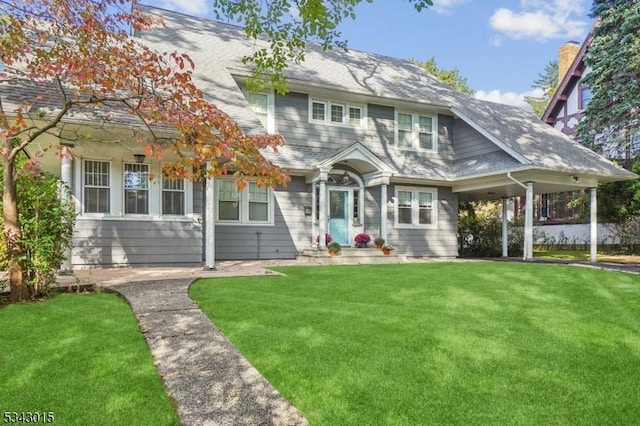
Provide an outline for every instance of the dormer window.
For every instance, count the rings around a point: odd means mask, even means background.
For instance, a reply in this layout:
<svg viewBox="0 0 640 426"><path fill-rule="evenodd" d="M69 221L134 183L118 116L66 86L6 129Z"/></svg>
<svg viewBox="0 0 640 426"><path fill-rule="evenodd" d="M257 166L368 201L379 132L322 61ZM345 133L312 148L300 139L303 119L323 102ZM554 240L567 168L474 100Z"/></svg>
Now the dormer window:
<svg viewBox="0 0 640 426"><path fill-rule="evenodd" d="M396 121L395 144L397 148L427 151L437 151L437 134L433 131L436 127L436 117L428 115L406 112L396 112Z"/></svg>
<svg viewBox="0 0 640 426"><path fill-rule="evenodd" d="M246 94L247 101L266 130L270 134L275 133L274 108L274 104L273 95L269 93L248 91Z"/></svg>
<svg viewBox="0 0 640 426"><path fill-rule="evenodd" d="M357 105L353 105L345 103L326 100L310 99L310 111L309 122L323 123L341 126L358 127L363 127L364 123L364 107Z"/></svg>
<svg viewBox="0 0 640 426"><path fill-rule="evenodd" d="M581 86L580 92L579 109L583 110L587 108L588 104L591 100L592 92L591 88L590 88L586 86Z"/></svg>

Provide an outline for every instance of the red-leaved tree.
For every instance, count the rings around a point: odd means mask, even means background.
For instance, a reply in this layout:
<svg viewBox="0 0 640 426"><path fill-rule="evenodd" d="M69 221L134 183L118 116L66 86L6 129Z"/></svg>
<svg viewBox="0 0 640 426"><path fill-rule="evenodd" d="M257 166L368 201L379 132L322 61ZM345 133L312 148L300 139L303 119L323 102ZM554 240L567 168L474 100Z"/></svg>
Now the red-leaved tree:
<svg viewBox="0 0 640 426"><path fill-rule="evenodd" d="M186 53L175 52L159 53L128 36L127 29L148 30L162 23L135 10L125 10L128 3L123 0L0 0L0 127L2 142L4 231L7 247L12 301L20 301L33 297L33 289L26 283L22 261L24 251L18 211L16 184L16 156L31 144L38 143L48 134L60 139L63 127L70 117L91 117L91 125L106 129L118 126L118 117L128 117L130 137L144 146L147 154L158 156L168 153L178 159L165 170L175 177L198 179L233 172L238 186L243 187L246 177L255 177L259 185L271 186L288 183L289 177L285 171L266 160L259 152L264 149L277 150L284 142L280 136L246 135L229 116L208 101L192 79L193 63ZM11 94L17 97L28 86L39 94L21 99L20 105L10 110L3 106L3 97ZM72 155L58 145L61 155Z"/></svg>

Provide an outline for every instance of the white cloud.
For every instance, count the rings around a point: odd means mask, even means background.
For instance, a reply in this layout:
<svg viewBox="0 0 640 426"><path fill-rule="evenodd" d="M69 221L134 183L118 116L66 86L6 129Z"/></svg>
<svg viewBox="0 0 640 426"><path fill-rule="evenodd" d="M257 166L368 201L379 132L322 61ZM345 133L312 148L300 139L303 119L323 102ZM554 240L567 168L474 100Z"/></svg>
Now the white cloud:
<svg viewBox="0 0 640 426"><path fill-rule="evenodd" d="M481 90L475 92L474 96L476 99L505 104L522 108L529 111L532 110L531 106L526 102L525 98L529 96L535 97L539 97L543 95L542 89L536 89L524 93L506 92L502 92L498 90L485 91Z"/></svg>
<svg viewBox="0 0 640 426"><path fill-rule="evenodd" d="M432 9L436 12L442 14L448 14L452 13L452 9L466 3L470 0L435 0Z"/></svg>
<svg viewBox="0 0 640 426"><path fill-rule="evenodd" d="M580 39L584 37L588 24L584 17L583 2L574 0L521 0L519 11L503 7L496 10L490 19L490 26L495 30L514 39L531 38L540 41L556 38Z"/></svg>
<svg viewBox="0 0 640 426"><path fill-rule="evenodd" d="M162 8L184 13L189 15L196 16L204 16L208 13L213 10L213 6L208 5L208 0L163 0L158 2L158 6Z"/></svg>

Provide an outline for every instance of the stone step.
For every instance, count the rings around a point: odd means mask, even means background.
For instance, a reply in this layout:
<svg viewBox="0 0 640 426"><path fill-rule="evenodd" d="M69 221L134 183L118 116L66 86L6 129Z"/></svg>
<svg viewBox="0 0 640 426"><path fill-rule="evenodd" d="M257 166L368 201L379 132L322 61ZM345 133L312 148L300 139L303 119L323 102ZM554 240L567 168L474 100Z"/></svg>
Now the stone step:
<svg viewBox="0 0 640 426"><path fill-rule="evenodd" d="M408 261L406 256L394 250L388 255L384 255L384 253L374 247L363 248L343 247L340 254L333 256L329 255L326 249L321 250L316 248L305 249L301 254L296 257L298 261L317 264L359 264L382 263L399 263Z"/></svg>

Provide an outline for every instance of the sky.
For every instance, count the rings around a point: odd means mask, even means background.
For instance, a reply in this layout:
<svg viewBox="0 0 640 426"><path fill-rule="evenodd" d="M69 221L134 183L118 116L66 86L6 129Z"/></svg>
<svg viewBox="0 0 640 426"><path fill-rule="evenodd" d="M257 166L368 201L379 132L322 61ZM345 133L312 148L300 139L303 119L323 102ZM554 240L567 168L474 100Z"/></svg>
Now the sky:
<svg viewBox="0 0 640 426"><path fill-rule="evenodd" d="M583 42L594 21L588 15L592 0L433 0L434 6L418 13L407 0L374 0L372 4L364 0L356 7L356 20L345 20L339 28L349 48L404 59L413 58L424 62L433 56L440 68L450 69L457 68L473 90L477 98L525 107L525 95L540 95L532 90L532 84L548 63L557 58L558 47L569 41ZM141 0L142 3L197 16L212 18L212 0Z"/></svg>

